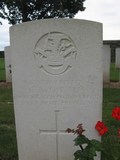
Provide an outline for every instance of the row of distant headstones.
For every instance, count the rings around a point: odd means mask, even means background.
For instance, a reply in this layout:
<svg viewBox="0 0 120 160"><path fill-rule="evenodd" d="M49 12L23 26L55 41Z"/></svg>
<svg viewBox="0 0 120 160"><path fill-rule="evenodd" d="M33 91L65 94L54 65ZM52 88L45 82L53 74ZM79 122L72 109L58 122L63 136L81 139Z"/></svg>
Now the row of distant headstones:
<svg viewBox="0 0 120 160"><path fill-rule="evenodd" d="M104 44L103 47L103 82L105 83L110 81L110 71L111 55L111 49L110 45ZM12 82L12 71L11 58L11 54L10 47L8 46L6 47L5 48L4 54L5 60L5 64L6 78L6 82ZM116 68L120 68L120 48L116 48L115 53L115 64Z"/></svg>

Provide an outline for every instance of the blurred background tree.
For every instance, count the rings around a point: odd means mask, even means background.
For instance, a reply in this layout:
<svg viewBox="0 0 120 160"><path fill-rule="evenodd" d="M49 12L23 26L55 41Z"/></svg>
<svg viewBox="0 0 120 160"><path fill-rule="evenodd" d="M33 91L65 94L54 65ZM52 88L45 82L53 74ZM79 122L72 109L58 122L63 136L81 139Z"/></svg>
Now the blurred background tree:
<svg viewBox="0 0 120 160"><path fill-rule="evenodd" d="M66 17L69 18L73 18L76 14L79 11L83 11L85 10L84 3L85 0L0 0L0 18L9 20L8 21L10 25L11 23L12 25L28 21L36 20L40 19L53 18L62 18Z"/></svg>

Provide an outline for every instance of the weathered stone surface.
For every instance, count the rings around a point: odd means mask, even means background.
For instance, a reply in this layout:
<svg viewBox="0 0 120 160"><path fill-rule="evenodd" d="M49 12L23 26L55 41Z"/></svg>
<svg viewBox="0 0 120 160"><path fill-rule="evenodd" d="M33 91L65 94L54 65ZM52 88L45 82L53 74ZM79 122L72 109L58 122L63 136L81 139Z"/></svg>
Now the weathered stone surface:
<svg viewBox="0 0 120 160"><path fill-rule="evenodd" d="M11 60L11 50L10 46L6 46L8 47L5 47L5 64L6 78L6 82L12 82L12 73Z"/></svg>
<svg viewBox="0 0 120 160"><path fill-rule="evenodd" d="M109 45L103 45L103 82L105 82L105 83L110 81L110 64L111 50Z"/></svg>
<svg viewBox="0 0 120 160"><path fill-rule="evenodd" d="M12 49L12 59L13 89L14 99L15 115L17 134L19 156L19 160L73 160L73 154L75 149L73 140L76 136L66 133L65 131L68 127L72 128L76 127L78 123L83 123L83 125L86 130L85 134L90 138L95 138L99 139L98 135L94 128L97 121L101 120L102 106L102 51L102 26L100 23L82 20L55 19L43 20L25 23L10 28L10 41Z"/></svg>

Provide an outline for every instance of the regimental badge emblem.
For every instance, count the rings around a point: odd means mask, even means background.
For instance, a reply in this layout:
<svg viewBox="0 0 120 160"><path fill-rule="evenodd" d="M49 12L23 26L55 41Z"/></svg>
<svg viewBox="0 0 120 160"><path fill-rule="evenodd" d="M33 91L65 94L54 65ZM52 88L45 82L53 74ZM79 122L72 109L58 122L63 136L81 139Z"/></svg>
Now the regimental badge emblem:
<svg viewBox="0 0 120 160"><path fill-rule="evenodd" d="M46 72L52 75L56 75L63 74L63 73L68 71L71 69L76 58L77 52L76 46L75 45L71 38L65 34L58 32L51 32L42 36L38 41L35 46L34 50L34 54L35 60L37 64L39 67L40 68Z"/></svg>

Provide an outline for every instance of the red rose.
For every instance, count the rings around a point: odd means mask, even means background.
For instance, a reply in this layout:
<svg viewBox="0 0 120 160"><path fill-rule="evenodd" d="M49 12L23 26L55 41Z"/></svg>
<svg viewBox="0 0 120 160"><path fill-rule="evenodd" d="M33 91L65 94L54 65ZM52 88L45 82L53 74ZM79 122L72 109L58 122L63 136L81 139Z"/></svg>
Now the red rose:
<svg viewBox="0 0 120 160"><path fill-rule="evenodd" d="M120 120L120 107L116 106L112 111L112 117L116 119L116 120Z"/></svg>
<svg viewBox="0 0 120 160"><path fill-rule="evenodd" d="M101 136L105 134L108 130L108 129L103 122L99 121L98 121L95 127L95 128L99 133Z"/></svg>

